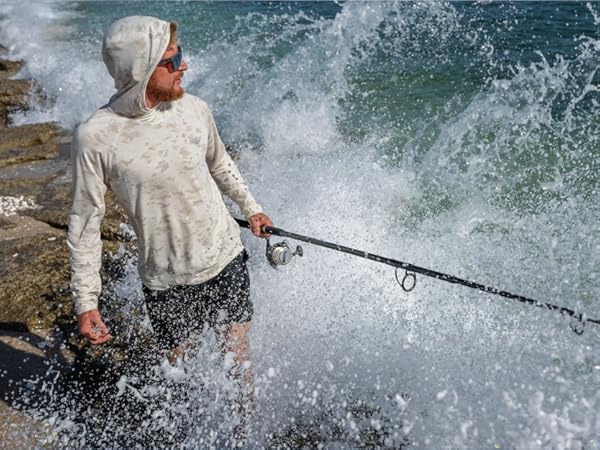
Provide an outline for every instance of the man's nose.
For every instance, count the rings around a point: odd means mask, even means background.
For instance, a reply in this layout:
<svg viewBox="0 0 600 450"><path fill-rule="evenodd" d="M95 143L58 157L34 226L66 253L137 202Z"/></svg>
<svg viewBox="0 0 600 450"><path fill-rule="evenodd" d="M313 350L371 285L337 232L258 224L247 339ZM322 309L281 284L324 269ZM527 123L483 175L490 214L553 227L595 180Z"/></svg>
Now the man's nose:
<svg viewBox="0 0 600 450"><path fill-rule="evenodd" d="M178 70L181 71L186 71L188 68L188 66L185 60L185 59L182 58L182 60L180 66Z"/></svg>

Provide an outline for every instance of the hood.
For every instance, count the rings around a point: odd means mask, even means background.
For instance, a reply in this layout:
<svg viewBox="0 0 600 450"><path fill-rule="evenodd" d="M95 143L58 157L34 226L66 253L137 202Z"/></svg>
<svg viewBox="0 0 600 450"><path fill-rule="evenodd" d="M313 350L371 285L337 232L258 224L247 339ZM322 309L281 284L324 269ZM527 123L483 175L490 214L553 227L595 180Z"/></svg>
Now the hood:
<svg viewBox="0 0 600 450"><path fill-rule="evenodd" d="M147 106L145 100L146 88L150 77L157 66L168 46L170 39L170 23L154 17L144 16L130 16L121 19L112 24L104 36L102 50L103 60L114 80L117 93L110 99L109 106L115 113L129 117L137 117L145 115L151 111Z"/></svg>

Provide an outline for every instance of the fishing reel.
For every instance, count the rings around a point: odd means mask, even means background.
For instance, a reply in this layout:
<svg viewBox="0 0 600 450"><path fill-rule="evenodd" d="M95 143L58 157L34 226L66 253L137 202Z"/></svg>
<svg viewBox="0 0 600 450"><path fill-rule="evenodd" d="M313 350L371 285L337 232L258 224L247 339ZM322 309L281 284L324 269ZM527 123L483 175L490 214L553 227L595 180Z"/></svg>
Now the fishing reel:
<svg viewBox="0 0 600 450"><path fill-rule="evenodd" d="M276 269L280 266L289 264L295 256L303 257L303 250L301 246L297 245L296 247L296 251L294 252L287 241L285 241L271 245L268 237L266 240L266 257L272 268Z"/></svg>

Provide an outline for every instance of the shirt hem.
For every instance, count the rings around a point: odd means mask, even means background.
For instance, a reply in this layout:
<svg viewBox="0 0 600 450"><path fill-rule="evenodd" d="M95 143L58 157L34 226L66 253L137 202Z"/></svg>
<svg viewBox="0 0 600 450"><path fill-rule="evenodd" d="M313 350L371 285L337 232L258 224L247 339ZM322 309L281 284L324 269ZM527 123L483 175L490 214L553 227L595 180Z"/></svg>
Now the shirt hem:
<svg viewBox="0 0 600 450"><path fill-rule="evenodd" d="M141 281L148 289L160 291L165 290L173 286L180 285L195 285L203 283L215 277L236 257L245 249L241 243L233 247L232 251L227 252L225 257L222 258L217 265L215 265L213 270L196 275L184 277L178 276L174 276L170 281L152 281L147 279L144 275L140 274Z"/></svg>

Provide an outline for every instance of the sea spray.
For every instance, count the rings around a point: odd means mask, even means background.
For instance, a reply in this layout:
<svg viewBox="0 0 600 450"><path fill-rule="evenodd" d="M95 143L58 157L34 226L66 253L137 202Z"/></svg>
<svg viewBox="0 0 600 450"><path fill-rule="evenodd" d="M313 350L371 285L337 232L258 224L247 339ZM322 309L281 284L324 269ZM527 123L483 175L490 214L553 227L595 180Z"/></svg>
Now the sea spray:
<svg viewBox="0 0 600 450"><path fill-rule="evenodd" d="M598 316L598 176L598 59L597 12L592 6L555 4L354 3L339 5L251 5L233 14L225 4L152 4L156 14L180 21L188 61L187 90L210 101L226 143L240 150L238 162L253 191L278 226L469 278ZM362 445L403 447L588 446L597 431L598 331L590 326L581 338L570 331L568 318L419 277L416 290L408 295L398 287L391 269L307 244L304 257L288 270L272 271L264 258L264 242L243 234L249 251L255 313L251 335L257 405L248 433L249 446ZM189 378L175 380L151 357L142 373L113 372L104 398L119 412L108 425L76 426L63 443L89 442L123 445L139 435L167 430L162 445L181 441L192 447L227 443L236 421L225 401L232 389L209 331L181 368ZM76 12L97 21L92 29L54 4L41 29L71 16L71 36L83 35L77 58L67 57L87 88L85 96L65 97L56 88L47 88L57 103L34 110L21 120L52 117L73 126L107 100L112 88L99 62L100 23L108 25L117 13L92 5L79 5ZM134 263L126 265L117 308L142 305ZM55 62L69 48L48 40L45 44L50 77L62 78ZM145 398L156 399L158 406L136 416L136 393L128 388L117 398L122 377ZM71 403L55 403L65 431L79 418ZM568 20L574 31L551 31Z"/></svg>

